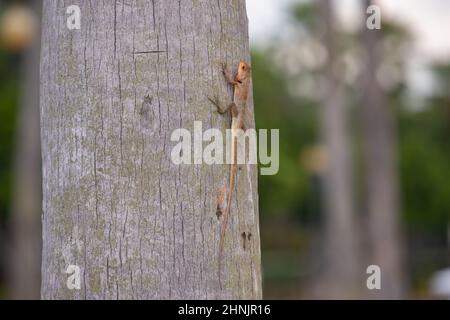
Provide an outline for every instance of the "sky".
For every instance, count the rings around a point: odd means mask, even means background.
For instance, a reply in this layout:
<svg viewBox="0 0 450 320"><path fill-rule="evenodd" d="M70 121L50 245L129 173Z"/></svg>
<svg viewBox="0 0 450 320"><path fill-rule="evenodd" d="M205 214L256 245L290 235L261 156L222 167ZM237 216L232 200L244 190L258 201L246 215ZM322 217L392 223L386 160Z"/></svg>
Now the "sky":
<svg viewBox="0 0 450 320"><path fill-rule="evenodd" d="M257 45L269 41L270 37L278 33L280 29L284 24L288 15L288 11L289 5L295 2L295 0L246 0L247 8L247 13L249 20L249 24L250 40L252 45Z"/></svg>
<svg viewBox="0 0 450 320"><path fill-rule="evenodd" d="M450 0L378 0L377 3L381 7L382 18L394 19L406 25L412 30L417 41L417 47L418 53L431 59L449 58L450 54ZM270 40L271 36L275 35L282 29L289 17L288 10L290 5L300 0L247 0L247 9L249 20L250 37L252 44L256 45ZM340 0L335 2L340 5L335 5L339 21L350 27L354 27L358 25L359 5L360 0Z"/></svg>
<svg viewBox="0 0 450 320"><path fill-rule="evenodd" d="M375 3L381 7L381 18L399 21L411 30L415 42L409 61L410 80L414 90L426 92L431 90L432 84L426 66L430 61L450 61L450 0L379 0ZM247 12L249 19L250 42L254 46L267 44L275 36L284 30L289 20L288 10L289 6L302 0L247 0ZM361 0L335 0L335 6L338 23L342 23L347 28L358 28L360 22Z"/></svg>

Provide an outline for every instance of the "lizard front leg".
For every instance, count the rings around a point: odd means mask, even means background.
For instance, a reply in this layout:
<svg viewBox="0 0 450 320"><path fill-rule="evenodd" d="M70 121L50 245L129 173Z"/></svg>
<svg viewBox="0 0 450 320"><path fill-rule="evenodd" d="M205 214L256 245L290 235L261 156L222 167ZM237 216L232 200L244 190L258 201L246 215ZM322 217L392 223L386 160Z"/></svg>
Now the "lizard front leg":
<svg viewBox="0 0 450 320"><path fill-rule="evenodd" d="M222 66L222 73L223 73L225 78L228 84L233 85L233 86L238 85L239 82L235 80L231 77L231 73L229 72L225 63L223 63Z"/></svg>

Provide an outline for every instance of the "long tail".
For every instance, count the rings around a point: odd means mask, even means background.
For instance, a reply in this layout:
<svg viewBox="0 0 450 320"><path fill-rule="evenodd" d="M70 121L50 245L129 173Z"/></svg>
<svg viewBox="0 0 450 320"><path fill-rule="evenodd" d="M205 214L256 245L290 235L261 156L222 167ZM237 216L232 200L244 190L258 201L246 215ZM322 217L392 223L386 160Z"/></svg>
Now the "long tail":
<svg viewBox="0 0 450 320"><path fill-rule="evenodd" d="M219 282L221 285L221 268L222 264L223 248L226 229L227 227L230 210L233 190L234 188L236 171L237 165L236 166L237 160L237 139L233 138L232 162L230 166L229 190L228 194L227 205L223 217L224 217L221 229L221 233L219 243L218 269Z"/></svg>

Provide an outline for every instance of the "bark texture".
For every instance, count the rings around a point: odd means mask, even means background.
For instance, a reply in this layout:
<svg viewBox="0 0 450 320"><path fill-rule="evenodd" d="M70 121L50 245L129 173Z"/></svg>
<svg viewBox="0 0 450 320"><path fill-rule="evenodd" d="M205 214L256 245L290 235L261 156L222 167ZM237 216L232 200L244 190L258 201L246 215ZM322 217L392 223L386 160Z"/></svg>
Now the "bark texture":
<svg viewBox="0 0 450 320"><path fill-rule="evenodd" d="M183 127L193 132L194 121L202 121L203 129L218 128L224 132L230 123L230 118L219 115L206 97L217 93L222 100L231 99L231 93L220 71L221 61L235 67L240 59L249 59L248 30L244 0L182 0L64 1L44 0L41 64L41 123L43 170L43 238L42 299L173 299L262 298L261 281L256 168L247 164L239 172L224 248L224 261L221 287L217 278L218 267L217 260L221 221L216 215L216 201L219 190L228 184L228 165L174 165L169 157L176 143L170 140L172 131ZM77 4L81 9L81 30L69 30L66 26L66 7ZM70 290L66 284L69 275L64 272L70 264L81 268L81 290ZM244 244L243 232L253 236Z"/></svg>

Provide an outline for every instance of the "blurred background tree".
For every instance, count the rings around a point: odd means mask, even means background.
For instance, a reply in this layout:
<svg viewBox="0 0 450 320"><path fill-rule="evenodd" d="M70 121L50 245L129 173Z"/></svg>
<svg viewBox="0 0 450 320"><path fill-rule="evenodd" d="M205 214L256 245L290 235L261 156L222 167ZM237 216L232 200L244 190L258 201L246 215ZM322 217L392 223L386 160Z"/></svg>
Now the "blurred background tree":
<svg viewBox="0 0 450 320"><path fill-rule="evenodd" d="M408 30L397 22L383 17L378 39L372 40L366 34L337 27L333 31L336 44L335 65L343 85L344 103L349 113L353 164L356 215L355 220L360 234L373 234L373 237L359 238L365 267L381 259L392 259L385 275L394 285L384 297L421 297L429 295L427 284L433 271L449 266L448 227L450 197L448 180L449 176L449 98L450 69L447 64L433 65L438 91L423 101L411 101L411 93L407 89L408 79L406 59L414 41ZM317 2L304 1L292 7L291 33L275 39L267 47L254 49L253 58L257 125L262 128L281 128L280 170L278 176L260 177L260 196L262 220L262 244L265 275L265 296L269 298L310 297L311 282L324 276L323 262L318 256L322 255L320 241L325 235L323 231L324 218L322 176L330 161L331 153L320 144L319 110L323 91L319 76L327 57L323 44L315 32L315 24L323 24ZM387 146L375 147L367 134L363 135L364 125L374 126L371 114L366 112L366 122L361 122L361 107L380 108L390 120L380 120L392 128L383 132ZM365 174L368 164L364 153L370 147L379 148L372 151L388 157L384 176L375 167L370 175ZM389 187L391 200L378 199L379 193L372 194L367 184L376 183L373 178L379 178L381 184ZM361 79L363 72L372 72L368 80L379 82L378 92L366 94ZM366 290L359 297L383 297L371 294ZM394 248L390 253L382 248L388 246L387 242ZM361 31L365 25L366 16L361 16ZM377 55L377 60L371 60L368 50ZM378 231L373 229L374 218L380 226ZM379 208L380 201L388 202L384 209ZM374 246L378 248L378 256L374 255ZM383 239L387 227L389 236ZM373 206L369 213L368 200ZM395 196L396 184L400 193ZM377 214L377 210L384 210L383 214ZM372 165L378 165L377 159Z"/></svg>
<svg viewBox="0 0 450 320"><path fill-rule="evenodd" d="M41 1L23 2L15 1L5 5L0 15L0 29L1 47L10 55L5 55L5 61L12 61L11 66L15 68L14 73L4 73L11 78L0 83L11 83L14 87L10 88L9 94L16 97L15 103L2 105L1 111L6 113L11 112L9 126L5 125L9 130L5 132L8 142L15 141L14 145L6 144L10 148L0 155L9 155L2 164L1 170L7 173L6 179L2 183L1 190L7 190L2 196L8 203L1 209L6 233L0 231L0 235L4 234L1 244L5 244L2 257L3 275L7 276L4 282L7 288L6 297L14 299L37 299L40 295L41 230L40 225L41 201L41 184L39 122L39 54L40 42L39 17L41 6Z"/></svg>

